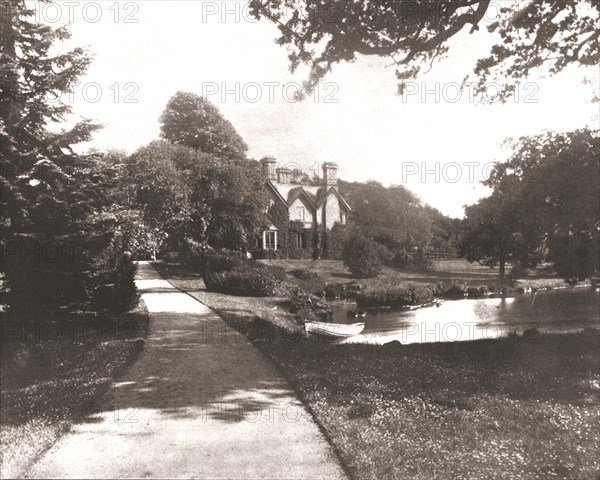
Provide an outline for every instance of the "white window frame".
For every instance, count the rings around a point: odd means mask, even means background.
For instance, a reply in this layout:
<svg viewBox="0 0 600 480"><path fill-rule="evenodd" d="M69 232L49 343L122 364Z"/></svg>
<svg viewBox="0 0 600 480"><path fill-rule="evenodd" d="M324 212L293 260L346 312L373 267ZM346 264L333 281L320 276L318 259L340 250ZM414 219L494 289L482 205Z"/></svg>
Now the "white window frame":
<svg viewBox="0 0 600 480"><path fill-rule="evenodd" d="M263 232L263 249L266 250L277 250L278 235L276 230L266 230L264 231ZM272 238L272 243L271 241L267 242L267 238L271 239ZM272 233L272 237L271 236Z"/></svg>
<svg viewBox="0 0 600 480"><path fill-rule="evenodd" d="M300 221L305 222L306 220L306 209L305 207L301 205L296 207L297 212L297 216Z"/></svg>

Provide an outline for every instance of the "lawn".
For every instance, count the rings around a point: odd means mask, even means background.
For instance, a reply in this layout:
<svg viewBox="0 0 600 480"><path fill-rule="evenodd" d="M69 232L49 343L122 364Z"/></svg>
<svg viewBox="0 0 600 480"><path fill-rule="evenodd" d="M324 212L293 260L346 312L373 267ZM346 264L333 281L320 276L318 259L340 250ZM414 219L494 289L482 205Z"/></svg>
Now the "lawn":
<svg viewBox="0 0 600 480"><path fill-rule="evenodd" d="M364 279L354 279L341 261L329 260L260 260L270 265L283 267L288 274L288 281L312 293L322 290L328 285L353 282L358 282L368 288L376 288L388 285L396 285L412 283L419 284L436 285L440 284L444 285L459 284L468 287L476 287L494 285L506 285L506 280L500 280L497 267L489 267L474 263L470 263L463 259L434 262L435 268L429 271L403 271L385 266L377 277ZM517 281L513 288L524 287L531 287L540 289L565 287L567 285L563 279L539 274L528 276ZM314 272L316 278L306 279L296 278L292 273L297 270L302 270ZM509 267L506 272L511 272Z"/></svg>
<svg viewBox="0 0 600 480"><path fill-rule="evenodd" d="M584 479L597 478L600 473L600 437L598 403L600 399L599 331L591 330L583 333L559 335L542 335L527 339L520 337L449 343L404 345L336 345L306 340L296 335L277 335L256 339L256 343L281 369L323 429L352 478L455 479L542 479L553 478ZM207 292L199 275L188 269L174 265L156 264L159 271L175 284L217 311L234 327L243 330L259 316L276 325L276 332L295 327L293 320L281 306L281 299L262 299L229 296ZM339 263L317 262L314 266L321 278L344 279ZM290 271L309 267L296 262L276 261ZM480 281L479 277L467 279L468 272L459 272L463 281ZM417 274L391 272L408 276Z"/></svg>
<svg viewBox="0 0 600 480"><path fill-rule="evenodd" d="M75 423L95 410L97 401L110 385L135 359L142 349L148 326L148 314L141 303L136 309L123 315L116 316L79 312L64 314L12 314L2 320L2 357L0 401L0 412L1 478L20 478L33 462Z"/></svg>
<svg viewBox="0 0 600 480"><path fill-rule="evenodd" d="M556 478L583 479L597 478L600 471L600 439L598 406L600 387L598 367L598 332L594 334L544 335L531 342L518 338L455 343L381 347L366 345L326 345L315 342L275 342L261 345L285 373L325 430L354 478L448 479L453 478L477 479Z"/></svg>

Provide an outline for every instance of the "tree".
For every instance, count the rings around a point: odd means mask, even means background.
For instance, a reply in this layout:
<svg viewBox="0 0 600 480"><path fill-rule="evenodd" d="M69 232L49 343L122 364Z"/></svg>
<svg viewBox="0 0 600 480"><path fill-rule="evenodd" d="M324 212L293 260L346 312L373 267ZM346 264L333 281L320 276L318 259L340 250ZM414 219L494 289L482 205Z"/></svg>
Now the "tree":
<svg viewBox="0 0 600 480"><path fill-rule="evenodd" d="M0 60L0 155L1 161L0 182L3 271L8 285L9 303L13 306L41 307L45 304L63 304L85 300L84 284L93 283L93 273L104 267L98 263L98 252L111 243L111 231L96 229L101 227L92 220L106 203L108 173L102 174L72 150L72 145L89 139L97 126L85 118L68 130L57 131L55 127L71 113L71 108L60 100L71 88L91 62L84 50L78 48L60 53L57 42L69 38L68 31L34 23L35 12L22 0L2 1L0 16L0 41L2 45ZM111 257L119 257L119 252L111 249Z"/></svg>
<svg viewBox="0 0 600 480"><path fill-rule="evenodd" d="M382 266L382 259L384 247L362 235L353 235L344 246L342 257L344 263L354 276L361 278L368 278L377 276L381 272Z"/></svg>
<svg viewBox="0 0 600 480"><path fill-rule="evenodd" d="M392 240L399 246L419 245L428 246L433 243L432 228L433 220L436 216L433 209L426 210L420 199L403 186L395 186L386 187L375 181L363 182L340 182L340 192L347 200L353 209L349 217L349 223L377 239L386 237Z"/></svg>
<svg viewBox="0 0 600 480"><path fill-rule="evenodd" d="M566 278L582 278L596 274L600 269L600 159L598 155L600 144L598 133L586 129L567 133L549 133L528 137L524 137L513 143L514 152L507 162L497 164L485 184L493 189L491 196L466 209L466 242L489 247L476 253L470 252L471 259L479 259L488 256L502 261L508 253L521 263L531 267L543 259L552 261L558 274Z"/></svg>
<svg viewBox="0 0 600 480"><path fill-rule="evenodd" d="M249 247L266 221L266 198L262 186L262 179L258 162L246 159L247 146L235 129L208 100L193 93L177 92L169 101L161 117L161 135L169 142L190 149L189 154L183 155L179 154L174 157L175 167L185 174L185 181L189 188L192 207L189 216L201 232L202 242L209 242L213 247L237 249Z"/></svg>
<svg viewBox="0 0 600 480"><path fill-rule="evenodd" d="M206 99L193 93L185 92L177 92L168 102L165 110L160 117L162 137L172 143L187 146L219 158L236 159L244 158L248 147L230 122L224 118L217 108Z"/></svg>
<svg viewBox="0 0 600 480"><path fill-rule="evenodd" d="M600 269L600 156L600 139L597 131L584 129L566 133L547 133L519 139L514 145L515 151L507 163L499 165L492 173L490 185L498 190L509 176L516 176L522 184L520 223L523 236L530 246L541 245L547 252L546 258L553 262L556 272L565 278L582 278L595 275ZM538 258L532 258L530 263L534 263Z"/></svg>
<svg viewBox="0 0 600 480"><path fill-rule="evenodd" d="M89 140L91 132L97 127L88 120L81 121L70 130L54 133L47 128L49 123L63 120L72 111L69 106L59 101L50 103L49 98L61 98L88 67L90 60L84 50L77 48L68 52L50 56L49 51L54 43L69 37L68 31L37 24L30 20L36 14L21 0L6 0L0 6L0 42L3 50L0 59L0 82L2 94L0 98L0 141L2 197L2 224L5 234L23 227L27 221L24 192L16 185L31 172L36 163L55 179L74 165L76 158L71 149L71 145L83 141ZM43 177L37 185L39 191L48 185Z"/></svg>
<svg viewBox="0 0 600 480"><path fill-rule="evenodd" d="M207 230L208 240L213 247L233 249L249 249L254 243L261 229L267 222L267 197L263 188L263 183L259 162L245 159L227 160L211 157L202 174L202 181L195 183L195 190L209 208L210 215Z"/></svg>
<svg viewBox="0 0 600 480"><path fill-rule="evenodd" d="M504 278L507 261L513 260L519 244L519 225L515 222L519 211L515 208L519 204L517 195L510 195L514 192L504 192L500 191L487 198L482 199L474 205L469 206L465 208L465 228L467 232L465 236L463 246L468 261L478 261L492 266L499 263L499 277Z"/></svg>
<svg viewBox="0 0 600 480"><path fill-rule="evenodd" d="M164 249L181 253L189 243L232 249L247 248L257 235L261 225L265 224L266 199L263 193L258 162L241 159L220 159L185 146L172 144L164 141L155 141L133 153L127 162L124 189L127 198L126 203L132 211L142 212L144 231L154 234L146 236L148 242L154 242L164 237Z"/></svg>
<svg viewBox="0 0 600 480"><path fill-rule="evenodd" d="M375 2L340 0L250 0L251 11L258 18L265 17L278 25L281 35L276 42L290 49L289 58L292 72L302 63L311 66L306 88L313 88L336 63L353 61L360 55L389 57L395 64L401 92L405 80L416 77L424 65L428 66L448 52L450 40L467 28L471 34L488 22L487 30L497 35L498 41L493 47L489 56L478 61L475 70L481 90L489 79L502 79L504 87L500 95L504 99L514 90L516 81L527 77L533 68L546 67L549 73L559 72L569 64L584 65L596 65L600 59L599 47L600 31L600 3L590 0L567 2L560 0L547 0L535 2L493 2L489 0L456 0L444 2L433 0L380 0Z"/></svg>
<svg viewBox="0 0 600 480"><path fill-rule="evenodd" d="M327 250L326 255L328 259L333 259L338 260L342 259L343 249L349 238L350 234L346 225L336 223L327 233Z"/></svg>
<svg viewBox="0 0 600 480"><path fill-rule="evenodd" d="M179 248L183 237L192 230L192 216L195 212L191 202L191 189L177 165L178 157L183 156L195 156L196 152L186 147L172 144L162 141L154 141L133 153L126 162L123 184L127 205L132 209L141 212L145 231L150 232L154 231L158 237L164 237L173 250ZM156 238L145 235L149 242L145 250L152 249L152 243L156 243Z"/></svg>

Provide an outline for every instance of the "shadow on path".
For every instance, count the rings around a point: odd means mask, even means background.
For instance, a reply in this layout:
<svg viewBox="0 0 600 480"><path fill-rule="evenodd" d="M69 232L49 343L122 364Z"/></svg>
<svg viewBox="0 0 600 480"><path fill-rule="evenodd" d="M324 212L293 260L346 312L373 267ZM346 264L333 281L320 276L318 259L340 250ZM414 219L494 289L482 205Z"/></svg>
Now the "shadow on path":
<svg viewBox="0 0 600 480"><path fill-rule="evenodd" d="M99 404L89 408L81 422L37 463L29 473L29 477L44 478L258 478L344 478L336 458L312 419L273 365L244 337L232 329L214 312L188 295L178 291L148 264L140 262L136 282L150 314L150 330L143 352L128 372L114 384Z"/></svg>

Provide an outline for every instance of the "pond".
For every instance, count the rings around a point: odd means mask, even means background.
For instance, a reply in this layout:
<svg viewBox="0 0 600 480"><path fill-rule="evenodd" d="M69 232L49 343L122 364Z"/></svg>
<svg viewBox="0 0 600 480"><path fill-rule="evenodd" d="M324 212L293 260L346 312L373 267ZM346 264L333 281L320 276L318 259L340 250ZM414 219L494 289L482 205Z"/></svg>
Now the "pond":
<svg viewBox="0 0 600 480"><path fill-rule="evenodd" d="M357 319L347 317L347 311L356 308L354 304L339 302L331 303L330 307L333 311L333 323L343 323L366 322L365 329L361 334L348 339L343 342L381 344L396 340L403 344L473 340L506 336L511 330L521 334L526 328L534 326L544 333L557 332L571 332L589 328L600 328L600 292L582 288L536 292L509 298L495 298L448 300L443 302L437 307L427 307L414 310L401 309L369 310L365 318Z"/></svg>

